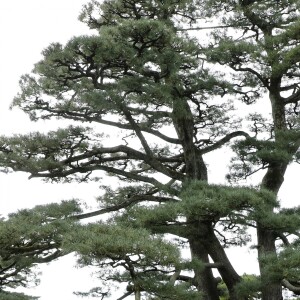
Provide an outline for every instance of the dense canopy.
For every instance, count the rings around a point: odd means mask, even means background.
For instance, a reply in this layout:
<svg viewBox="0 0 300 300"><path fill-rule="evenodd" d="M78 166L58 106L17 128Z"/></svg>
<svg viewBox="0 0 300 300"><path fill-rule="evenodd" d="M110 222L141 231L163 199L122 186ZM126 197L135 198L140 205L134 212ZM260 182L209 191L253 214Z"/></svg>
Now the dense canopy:
<svg viewBox="0 0 300 300"><path fill-rule="evenodd" d="M235 300L248 299L283 300L283 288L300 295L299 208L281 208L277 196L288 166L300 158L299 104L300 96L299 66L300 62L300 2L291 0L225 0L174 0L107 0L102 2L92 1L83 8L79 19L91 28L91 35L74 37L64 45L53 43L43 50L43 59L35 65L33 72L22 77L20 81L21 92L14 99L13 106L21 108L33 121L57 119L68 120L68 125L45 134L39 132L0 138L0 165L3 170L28 172L31 178L43 178L50 181L97 181L101 186L99 210L88 212L80 209L75 200L19 212L2 221L0 241L6 251L0 253L0 294L13 276L21 276L18 284L27 279L23 276L34 264L53 259L70 252L77 253L79 265L92 265L99 268L99 286L87 293L103 299L114 295L107 282L126 283L121 299L134 294L135 299L228 299ZM237 274L227 255L227 247L248 245L251 239L253 228L257 231L252 241L257 249L260 275ZM234 152L233 157L224 150L224 157L230 165L227 184L219 185L211 183L205 156L219 149L228 149L229 144ZM239 181L264 170L259 186L243 186ZM118 184L102 185L100 176L106 175L118 179ZM108 214L104 220L82 224L81 219ZM15 241L5 239L5 231L15 227ZM270 115L261 113L262 104L271 108ZM29 227L24 234L20 227L24 222ZM185 257L183 249L188 249L191 256ZM16 272L6 278L13 268Z"/></svg>

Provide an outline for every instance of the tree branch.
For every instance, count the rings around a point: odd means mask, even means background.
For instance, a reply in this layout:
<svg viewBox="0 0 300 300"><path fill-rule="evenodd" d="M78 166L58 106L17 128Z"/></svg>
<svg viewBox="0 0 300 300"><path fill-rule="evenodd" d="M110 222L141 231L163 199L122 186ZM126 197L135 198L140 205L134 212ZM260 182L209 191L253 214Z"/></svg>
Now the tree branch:
<svg viewBox="0 0 300 300"><path fill-rule="evenodd" d="M215 150L219 148L228 142L233 138L240 136L243 136L247 138L250 138L249 134L243 131L237 131L232 133L231 133L227 135L220 140L214 143L214 144L207 147L199 150L199 151L201 154L205 154Z"/></svg>
<svg viewBox="0 0 300 300"><path fill-rule="evenodd" d="M298 103L296 102L300 101L300 88L299 90L290 96L285 98L282 97L283 100L285 104L294 103Z"/></svg>
<svg viewBox="0 0 300 300"><path fill-rule="evenodd" d="M298 295L300 294L300 286L295 286L288 281L289 280L283 279L282 281L282 285L291 291Z"/></svg>
<svg viewBox="0 0 300 300"><path fill-rule="evenodd" d="M79 220L88 218L93 217L107 213L120 210L121 209L128 207L132 205L143 201L160 202L178 202L172 198L164 197L159 197L148 195L135 195L126 200L119 204L105 208L91 212L73 216L70 217L70 219L74 219Z"/></svg>
<svg viewBox="0 0 300 300"><path fill-rule="evenodd" d="M135 132L141 143L145 151L148 156L153 157L153 153L150 148L143 134L142 133L141 129L137 123L136 123L131 114L131 113L127 107L122 103L123 102L119 103L119 106L123 112L126 118L130 124L132 128Z"/></svg>
<svg viewBox="0 0 300 300"><path fill-rule="evenodd" d="M283 233L277 232L276 231L276 235L281 239L285 246L289 246L290 244L289 240L288 239Z"/></svg>
<svg viewBox="0 0 300 300"><path fill-rule="evenodd" d="M129 130L134 130L130 124L124 124L108 120L102 119L98 112L89 111L85 111L84 113L74 111L70 111L59 109L52 108L48 106L41 105L40 107L36 105L34 108L36 110L40 110L50 112L43 117L62 117L66 119L69 119L77 121L86 122L94 122L122 129ZM156 130L150 128L142 123L141 122L140 127L141 131L149 133L156 136L161 139L167 142L175 144L180 144L179 139L169 137ZM33 110L32 108L29 110Z"/></svg>
<svg viewBox="0 0 300 300"><path fill-rule="evenodd" d="M118 300L122 300L129 296L133 293L133 291L129 291L124 294L124 295L117 299Z"/></svg>
<svg viewBox="0 0 300 300"><path fill-rule="evenodd" d="M239 28L242 26L230 25L218 25L220 26L215 26L201 27L185 28L179 28L175 30L177 31L190 31L207 30L213 29L230 28Z"/></svg>
<svg viewBox="0 0 300 300"><path fill-rule="evenodd" d="M234 71L243 72L248 72L254 75L263 83L264 87L269 88L269 84L267 80L260 74L256 71L251 68L247 67L245 68L241 67L237 68L232 64L230 66Z"/></svg>
<svg viewBox="0 0 300 300"><path fill-rule="evenodd" d="M151 184L157 187L163 187L164 185L154 178L135 174L125 171L111 167L100 165L95 165L97 166L75 167L73 168L68 170L62 171L55 171L47 173L32 173L32 175L28 177L30 178L28 179L35 178L60 178L79 173L88 173L92 171L102 170L113 174L122 176L128 179L132 179L138 181L146 182Z"/></svg>

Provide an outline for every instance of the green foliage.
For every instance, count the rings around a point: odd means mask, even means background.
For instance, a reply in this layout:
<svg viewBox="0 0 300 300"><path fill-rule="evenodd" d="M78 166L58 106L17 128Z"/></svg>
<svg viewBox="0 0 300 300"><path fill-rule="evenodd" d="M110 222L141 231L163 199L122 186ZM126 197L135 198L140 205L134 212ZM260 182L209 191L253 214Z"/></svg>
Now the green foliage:
<svg viewBox="0 0 300 300"><path fill-rule="evenodd" d="M177 297L185 293L185 288L176 287L168 287L169 273L173 271L180 263L180 254L177 248L169 242L158 236L152 235L144 229L138 229L111 224L105 224L101 222L96 224L78 225L76 229L66 234L62 246L67 252L74 251L78 254L78 263L82 266L87 266L91 265L100 267L98 276L104 283L107 279L113 282L127 282L133 280L134 287L138 286L144 290L151 294L160 295L173 293ZM100 292L97 288L89 293ZM193 293L187 293L186 297L189 295L193 296ZM110 293L108 289L105 293ZM160 278L159 282L156 280Z"/></svg>
<svg viewBox="0 0 300 300"><path fill-rule="evenodd" d="M68 253L61 250L61 244L64 233L70 231L74 222L67 219L81 211L76 201L64 201L60 204L51 204L43 206L37 206L32 209L24 209L12 214L6 219L1 219L0 224L0 289L12 288L37 284L39 282L35 270L38 263L43 263L48 262Z"/></svg>
<svg viewBox="0 0 300 300"><path fill-rule="evenodd" d="M18 293L10 292L12 293L0 291L0 299L3 300L38 300L39 298L40 297L36 297L25 295L22 293Z"/></svg>
<svg viewBox="0 0 300 300"><path fill-rule="evenodd" d="M215 185L199 181L193 181L184 187L181 197L185 203L188 214L199 214L199 218L206 211L210 214L214 214L221 216L225 216L240 210L248 208L257 208L272 204L273 205L278 205L274 194L266 190L257 190L246 187L235 187Z"/></svg>
<svg viewBox="0 0 300 300"><path fill-rule="evenodd" d="M240 296L241 300L242 298L251 299L261 299L261 294L260 292L262 285L261 281L259 277L254 275L243 275L243 280L236 287L236 292L239 298Z"/></svg>
<svg viewBox="0 0 300 300"><path fill-rule="evenodd" d="M262 258L263 262L267 265L268 277L264 279L267 282L273 282L277 280L287 279L292 282L298 282L300 279L300 260L299 243L295 243L297 244L292 244L288 246L283 247L278 255L279 256L269 255L265 256L267 257Z"/></svg>
<svg viewBox="0 0 300 300"><path fill-rule="evenodd" d="M255 275L249 274L243 274L242 277L242 281L238 284L237 284L235 288L237 296L240 299L247 299L252 300L257 299L261 299L261 294L259 291L261 290L261 286L262 284L259 277ZM226 286L224 282L223 281L218 284L218 288L220 291L220 300L228 300L230 299L228 291Z"/></svg>
<svg viewBox="0 0 300 300"><path fill-rule="evenodd" d="M71 232L65 237L63 247L69 251L73 249L79 252L86 259L92 259L101 260L107 257L119 257L122 259L127 256L136 255L140 254L143 260L152 260L158 264L167 265L174 263L179 259L179 253L170 243L163 241L160 237L151 236L145 229L136 229L128 227L124 227L113 225L98 223L99 224L78 225L75 231ZM91 252L92 256L88 257Z"/></svg>
<svg viewBox="0 0 300 300"><path fill-rule="evenodd" d="M36 64L33 73L22 77L20 82L21 90L12 103L27 113L32 120L59 118L81 123L92 123L93 129L75 125L45 134L37 133L0 138L0 166L3 171L22 171L30 173L31 178L38 177L58 181L88 181L96 171L118 178L120 185L102 187L104 194L98 198L101 208L97 211L79 216L82 212L75 200L17 212L0 222L0 265L4 267L0 279L4 286L27 285L33 264L49 261L67 253L76 252L80 266L98 266L101 286L80 294L107 297L111 292L106 285L127 283L127 293L135 293L149 299L186 299L215 298L218 291L210 268L218 268L224 283L219 286L223 299L252 299L266 296L267 283L271 282L280 289L282 279L299 281L299 254L298 239L300 226L299 209L280 209L276 195L282 183L287 166L294 160L299 160L299 29L300 3L296 0L262 1L236 1L206 0L188 1L108 0L100 3L92 1L84 6L80 19L97 32L93 35L74 37L64 45L53 43L44 50L42 60ZM232 148L235 153L231 167L231 180L245 178L262 169L268 170L258 188L207 184L208 170L203 156L230 143L235 138ZM250 240L248 230L254 226L260 235L258 256L262 272L261 277L246 275L242 277L235 272L223 250L230 245L244 245ZM233 103L228 98L239 99L250 106L268 93L273 115L268 119L254 111L245 121L233 118ZM75 220L105 213L111 213L105 221L83 225ZM209 31L207 36L192 37L188 30L204 30L203 23L220 23ZM182 260L180 250L183 243L190 246L192 260ZM297 240L293 245L281 248L274 242L280 237L286 244L290 234ZM195 278L182 275L181 271L189 271ZM250 123L251 136L243 130ZM119 131L115 134L104 125ZM6 273L6 269L13 268L13 273ZM111 139L110 133L119 139Z"/></svg>
<svg viewBox="0 0 300 300"><path fill-rule="evenodd" d="M248 176L256 170L254 169L265 168L270 165L280 163L288 164L293 160L298 148L299 134L299 130L295 125L295 128L288 131L278 131L276 141L268 139L269 140L260 140L255 138L242 141L237 141L232 148L236 153L237 157L233 159L232 172L231 176L238 178L244 176Z"/></svg>

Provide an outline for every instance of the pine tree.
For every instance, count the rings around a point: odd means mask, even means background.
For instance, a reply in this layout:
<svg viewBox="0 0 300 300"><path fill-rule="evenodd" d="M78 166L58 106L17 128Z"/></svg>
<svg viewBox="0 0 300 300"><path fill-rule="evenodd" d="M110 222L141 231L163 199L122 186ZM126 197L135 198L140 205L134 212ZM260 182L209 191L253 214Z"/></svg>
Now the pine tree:
<svg viewBox="0 0 300 300"><path fill-rule="evenodd" d="M234 166L236 175L246 177L260 169L267 169L260 186L277 194L283 182L286 170L291 161L299 159L299 102L300 98L299 85L300 42L299 37L300 20L299 1L238 1L234 2L226 1L206 1L207 9L216 16L223 13L223 8L229 12L222 20L223 28L212 33L212 42L207 53L210 62L221 64L230 68L235 92L241 95L243 101L248 104L255 102L263 101L263 95L267 93L272 113L272 118L269 124L257 113L249 116L253 123L252 131L255 133L255 137L242 142L238 142L235 146L238 159ZM284 276L282 271L277 281L267 281L269 269L265 262L266 257L270 255L277 258L275 241L280 237L289 250L289 244L285 236L285 221L276 225L271 221L257 219L258 253L261 274L262 278L267 280L263 288L263 299L281 299L282 295L281 284ZM271 205L265 209L270 212L274 212L275 206ZM295 209L291 214L298 214ZM287 286L285 280L283 286ZM286 212L282 210L283 216Z"/></svg>
<svg viewBox="0 0 300 300"><path fill-rule="evenodd" d="M57 216L53 221L69 220L73 225L60 234L55 232L53 239L59 238L59 249L79 254L79 264L98 266L103 279L128 284L124 297L133 294L136 299L220 299L222 291L220 281L231 299L282 299L282 285L299 295L299 209L281 209L276 196L281 185L288 165L299 158L300 135L299 130L299 6L298 1L241 1L187 1L110 0L100 3L93 1L85 6L79 18L93 30L94 35L74 37L65 45L54 43L43 51L43 59L35 65L33 73L22 77L20 83L21 91L12 104L27 112L33 121L56 118L73 121L72 125L45 134L37 133L0 138L0 164L4 170L22 171L30 173L30 178L43 178L50 181L79 181L100 180L98 175L104 173L119 180L120 186L103 186L104 194L99 197L100 210L74 215ZM259 187L230 186L209 184L205 155L225 146L233 140L234 157L230 180L247 177L261 169L267 170ZM258 240L257 244L260 273L257 277L241 276L235 271L225 251L225 247L245 245L250 240L247 231L251 226L257 229ZM232 98L239 98L249 105L261 100L268 93L272 109L272 118L266 121L258 112L249 116L250 130L246 129L233 110ZM111 212L109 220L83 225L79 220ZM108 296L110 292L104 284L89 292L100 297ZM182 245L189 248L191 256L190 262L179 255ZM212 269L217 269L222 279L214 277ZM214 25L203 27L203 20ZM189 32L199 31L196 39ZM222 18L218 16L226 10L227 14ZM204 29L211 33L207 39ZM185 270L190 271L190 276L184 275ZM217 70L219 64L223 69Z"/></svg>

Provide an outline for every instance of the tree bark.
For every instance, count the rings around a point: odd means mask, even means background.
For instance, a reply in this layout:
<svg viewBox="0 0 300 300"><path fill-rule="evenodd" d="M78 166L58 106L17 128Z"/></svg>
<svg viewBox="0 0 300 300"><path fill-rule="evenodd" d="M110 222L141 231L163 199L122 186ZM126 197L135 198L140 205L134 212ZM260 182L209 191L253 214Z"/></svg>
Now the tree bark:
<svg viewBox="0 0 300 300"><path fill-rule="evenodd" d="M262 293L262 300L282 300L282 285L281 281L275 282L268 282L267 278L268 276L265 266L262 259L271 254L276 254L276 248L275 241L277 236L274 231L264 227L263 225L258 222L257 225L257 235L258 253L260 273L263 282ZM280 131L286 130L285 108L278 96L276 92L279 84L279 80L274 80L271 85L272 92L269 96L272 107L272 112L275 135L275 140L276 140ZM278 162L270 165L261 183L261 187L277 194L284 180L284 175L288 165L287 163ZM269 206L268 212L272 213L275 207Z"/></svg>
<svg viewBox="0 0 300 300"><path fill-rule="evenodd" d="M272 300L276 299L280 300L284 298L282 298L282 286L281 281L269 283L264 282L264 280L268 275L264 264L262 260L265 257L270 254L276 254L276 248L275 241L277 236L274 231L263 227L258 221L257 228L257 237L258 251L259 265L262 281L263 279L262 298L264 300ZM287 168L287 164L280 164L275 166L269 167L269 168L262 181L261 187L269 190L277 194L284 180L284 174ZM272 213L274 208L269 206L269 212Z"/></svg>
<svg viewBox="0 0 300 300"><path fill-rule="evenodd" d="M173 104L173 120L176 132L183 148L185 163L185 169L187 180L192 180L194 179L207 181L207 169L202 157L195 146L193 140L193 133L194 127L193 116L189 106L186 100L178 98L175 96ZM211 269L207 269L201 270L194 268L196 286L199 291L202 292L204 300L219 300L218 293L213 274ZM187 222L191 224L189 229L191 233L189 240L192 259L198 259L205 263L209 263L209 256L207 250L204 246L203 239L196 235L193 235L199 230L193 228L194 220L190 220Z"/></svg>
<svg viewBox="0 0 300 300"><path fill-rule="evenodd" d="M196 258L201 259L202 262L207 263L209 262L209 256L218 266L218 270L229 291L230 300L243 300L236 296L234 288L241 281L241 277L235 271L218 239L215 235L211 222L201 222L201 221L193 225L193 230L189 239L191 250L192 258ZM198 289L204 293L204 299L219 299L219 295L215 278L213 276L211 268L206 267L204 270L195 272L195 279L198 285ZM200 281L203 276L204 280Z"/></svg>
<svg viewBox="0 0 300 300"><path fill-rule="evenodd" d="M219 300L218 290L217 289L217 285L214 277L211 268L204 268L199 270L200 269L195 268L194 271L195 275L194 280L197 284L196 288L202 292L201 300ZM204 246L202 239L193 237L188 240L189 241L191 252L192 259L196 259L200 260L204 263L209 263L209 257L207 253L207 249Z"/></svg>
<svg viewBox="0 0 300 300"><path fill-rule="evenodd" d="M219 272L228 289L230 297L230 300L243 300L237 297L235 291L235 286L242 280L233 267L228 258L223 248L215 234L212 225L208 228L210 232L209 238L206 244L207 249L210 256L215 263L219 263L222 265L218 269Z"/></svg>
<svg viewBox="0 0 300 300"><path fill-rule="evenodd" d="M264 280L268 276L264 263L260 260L269 254L273 254L276 253L275 240L276 236L275 236L273 231L269 230L258 224L257 230L258 252L259 262L260 274L263 281L262 294L262 300L283 300L282 293L282 286L281 281L275 282L264 282Z"/></svg>
<svg viewBox="0 0 300 300"><path fill-rule="evenodd" d="M141 300L141 294L140 290L136 288L135 293L135 300Z"/></svg>
<svg viewBox="0 0 300 300"><path fill-rule="evenodd" d="M211 257L215 263L220 263L222 266L219 271L229 291L231 300L241 300L236 298L234 291L235 285L241 281L240 276L236 273L219 241L215 235L213 228L212 222L196 220L192 217L187 216L190 235L189 236L189 241L192 259L198 259L204 263L209 263L209 257ZM201 153L195 146L193 140L193 134L194 126L192 113L187 102L181 99L174 101L173 112L173 120L176 131L183 148L186 167L185 168L187 180L198 180L207 181L208 179L206 166ZM210 268L205 267L204 269L194 269L195 277L195 281L197 285L197 289L202 292L204 300L219 300L219 294L216 281Z"/></svg>

